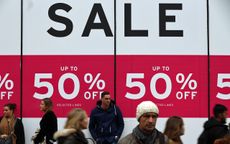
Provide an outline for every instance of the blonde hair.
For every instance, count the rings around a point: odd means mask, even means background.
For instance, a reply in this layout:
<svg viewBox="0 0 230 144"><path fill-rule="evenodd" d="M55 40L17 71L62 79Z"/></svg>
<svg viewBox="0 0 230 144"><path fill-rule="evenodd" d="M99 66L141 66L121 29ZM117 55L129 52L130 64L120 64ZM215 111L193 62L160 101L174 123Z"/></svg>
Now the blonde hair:
<svg viewBox="0 0 230 144"><path fill-rule="evenodd" d="M75 131L80 131L81 129L80 122L82 122L86 117L87 119L87 115L85 111L85 110L79 108L75 108L71 110L68 114L66 123L64 128L72 128L77 130Z"/></svg>

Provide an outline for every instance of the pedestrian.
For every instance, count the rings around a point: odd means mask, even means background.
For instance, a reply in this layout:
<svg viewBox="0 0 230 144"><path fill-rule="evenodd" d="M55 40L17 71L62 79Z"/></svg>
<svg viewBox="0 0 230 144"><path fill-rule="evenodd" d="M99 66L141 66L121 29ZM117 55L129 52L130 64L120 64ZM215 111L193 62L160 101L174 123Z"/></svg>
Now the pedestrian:
<svg viewBox="0 0 230 144"><path fill-rule="evenodd" d="M40 109L44 114L40 122L40 127L37 135L31 138L34 142L34 144L44 143L45 140L46 144L53 144L54 142L53 135L57 130L57 118L55 114L52 110L53 103L51 99L49 98L44 98L43 100L42 98L40 105Z"/></svg>
<svg viewBox="0 0 230 144"><path fill-rule="evenodd" d="M227 116L228 109L224 105L218 104L216 104L213 109L213 111L214 117L212 117L207 121L204 124L204 129L200 136L199 136L198 140L198 144L213 144L216 139L224 137L228 132L228 127L229 126L225 125Z"/></svg>
<svg viewBox="0 0 230 144"><path fill-rule="evenodd" d="M223 137L225 138L216 139L214 143L215 144L230 144L230 134L228 134Z"/></svg>
<svg viewBox="0 0 230 144"><path fill-rule="evenodd" d="M173 116L169 118L167 119L169 120L167 120L164 132L165 135L168 136L169 140L169 144L183 144L182 139L181 141L181 136L184 135L184 123L182 118L178 116Z"/></svg>
<svg viewBox="0 0 230 144"><path fill-rule="evenodd" d="M97 100L97 104L96 108L93 109L90 116L89 129L90 132L93 138L97 143L98 144L116 144L118 141L123 131L124 127L124 122L122 114L119 108L111 98L109 92L106 91L101 94L101 98L98 102Z"/></svg>
<svg viewBox="0 0 230 144"><path fill-rule="evenodd" d="M6 141L3 143L7 143L6 140L9 142L10 140L10 144L25 144L25 139L24 128L22 122L19 118L16 117L14 113L16 108L16 104L14 103L9 103L4 105L3 117L0 118L0 142Z"/></svg>
<svg viewBox="0 0 230 144"><path fill-rule="evenodd" d="M166 136L155 128L157 120L159 113L158 106L157 108L156 104L151 101L143 101L137 106L136 113L136 117L139 123L133 130L132 133L129 134L123 138L117 143L120 144L168 144L168 140L167 136Z"/></svg>
<svg viewBox="0 0 230 144"><path fill-rule="evenodd" d="M54 135L54 139L56 139L58 144L88 144L88 142L85 137L84 132L83 134L82 130L87 128L88 124L88 119L87 115L85 111L79 108L76 108L72 110L68 113L67 120L64 127L64 130L61 130L55 133Z"/></svg>

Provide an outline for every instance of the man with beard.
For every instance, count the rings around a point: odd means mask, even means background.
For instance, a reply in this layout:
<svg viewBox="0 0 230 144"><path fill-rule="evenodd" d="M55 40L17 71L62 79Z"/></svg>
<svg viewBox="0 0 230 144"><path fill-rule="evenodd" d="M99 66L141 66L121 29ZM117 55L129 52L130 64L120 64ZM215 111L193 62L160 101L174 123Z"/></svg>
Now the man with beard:
<svg viewBox="0 0 230 144"><path fill-rule="evenodd" d="M159 112L158 107L151 101L144 101L138 105L136 111L136 117L139 123L133 130L134 131L123 138L117 143L119 144L168 144L168 140L167 136L166 136L155 128Z"/></svg>
<svg viewBox="0 0 230 144"><path fill-rule="evenodd" d="M212 117L207 121L204 124L204 131L203 131L198 139L198 144L213 144L216 139L224 137L228 132L228 127L229 126L225 125L227 116L227 107L224 107L226 106L220 104L216 104L214 107L213 111L214 117Z"/></svg>

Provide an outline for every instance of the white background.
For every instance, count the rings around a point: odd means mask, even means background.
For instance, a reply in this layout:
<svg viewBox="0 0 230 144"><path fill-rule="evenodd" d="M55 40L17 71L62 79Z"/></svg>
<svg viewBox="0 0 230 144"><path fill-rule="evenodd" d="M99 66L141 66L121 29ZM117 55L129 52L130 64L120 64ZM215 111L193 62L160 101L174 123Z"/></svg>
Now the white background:
<svg viewBox="0 0 230 144"><path fill-rule="evenodd" d="M108 22L110 26L112 33L114 34L113 30L114 28L114 10L113 1L105 0L86 0L82 1L70 0L25 0L24 3L24 47L23 45L25 55L84 55L113 54L114 48L113 50L114 42L113 44L114 37L106 37L106 36L103 30L91 30L89 37L81 37L94 3L101 3ZM65 29L65 25L55 22L48 17L48 10L54 3L65 3L71 6L73 8L67 13L66 11L62 10L57 11L57 14L66 17L72 21L73 25L73 30L71 34L65 37L55 37L49 34L47 31L51 26L55 29L61 30ZM95 22L100 22L97 14Z"/></svg>
<svg viewBox="0 0 230 144"><path fill-rule="evenodd" d="M122 55L128 54L129 55L142 55L140 54L149 55L160 55L158 54L167 55L207 55L207 17L206 0L145 0L144 2L140 0L118 0L117 3L118 10L117 11L117 29L118 33L117 48L118 51L117 54ZM182 3L182 10L167 10L165 15L171 16L171 15L176 17L176 22L166 22L166 29L171 30L184 30L184 37L159 37L159 3ZM132 29L149 29L149 37L124 37L124 3L132 3Z"/></svg>
<svg viewBox="0 0 230 144"><path fill-rule="evenodd" d="M21 33L21 3L20 5L21 1L19 0L0 0L0 43L0 55L20 55L20 43L21 37L20 39Z"/></svg>
<svg viewBox="0 0 230 144"><path fill-rule="evenodd" d="M228 0L220 0L222 1L216 0L210 0L210 54L213 55L230 55L230 15L229 17L230 11L230 1Z"/></svg>

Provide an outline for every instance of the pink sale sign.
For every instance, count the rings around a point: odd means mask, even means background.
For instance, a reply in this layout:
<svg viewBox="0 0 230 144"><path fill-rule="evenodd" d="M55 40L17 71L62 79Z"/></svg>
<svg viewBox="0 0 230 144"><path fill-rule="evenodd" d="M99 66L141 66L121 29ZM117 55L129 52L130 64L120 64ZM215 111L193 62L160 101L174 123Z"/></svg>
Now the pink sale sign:
<svg viewBox="0 0 230 144"><path fill-rule="evenodd" d="M113 71L114 73L113 64L113 56L25 56L24 60L25 64L24 81L26 84L24 87L24 95L25 99L23 107L23 117L39 117L41 114L39 107L41 99L47 97L51 98L54 103L54 109L58 117L65 117L69 110L73 108L83 108L89 113L96 106L96 102L100 99L100 95L105 89L113 93ZM32 102L34 106L28 109L27 105L30 105Z"/></svg>

